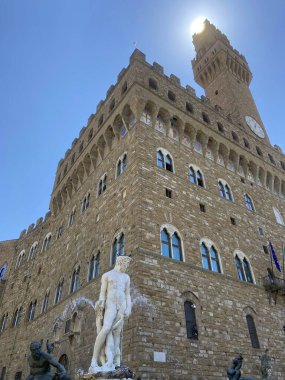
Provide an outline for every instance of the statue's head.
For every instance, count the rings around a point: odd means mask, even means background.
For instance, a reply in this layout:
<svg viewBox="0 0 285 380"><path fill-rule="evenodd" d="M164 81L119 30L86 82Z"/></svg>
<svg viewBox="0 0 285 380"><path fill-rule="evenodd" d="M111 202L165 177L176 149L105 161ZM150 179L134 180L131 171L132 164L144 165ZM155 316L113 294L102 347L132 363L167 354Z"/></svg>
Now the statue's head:
<svg viewBox="0 0 285 380"><path fill-rule="evenodd" d="M33 341L30 345L30 349L32 357L35 359L39 359L39 358L41 354L41 342L37 341Z"/></svg>
<svg viewBox="0 0 285 380"><path fill-rule="evenodd" d="M122 256L118 256L116 259L115 267L121 271L122 272L126 272L127 269L130 263L131 259L131 257L123 255Z"/></svg>

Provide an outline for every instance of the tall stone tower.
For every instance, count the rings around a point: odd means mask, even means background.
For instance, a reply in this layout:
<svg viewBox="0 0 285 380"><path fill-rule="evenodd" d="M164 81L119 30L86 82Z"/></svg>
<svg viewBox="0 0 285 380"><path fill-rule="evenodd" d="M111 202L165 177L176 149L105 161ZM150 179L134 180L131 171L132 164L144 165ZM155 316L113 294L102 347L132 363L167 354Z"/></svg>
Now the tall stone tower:
<svg viewBox="0 0 285 380"><path fill-rule="evenodd" d="M202 33L193 35L193 43L195 47L196 56L192 63L195 81L205 89L206 95L213 105L217 106L222 108L228 117L232 119L245 129L249 128L255 137L262 141L269 143L269 139L253 98L249 86L252 79L252 74L245 57L232 47L227 37L211 23L205 19L205 27Z"/></svg>

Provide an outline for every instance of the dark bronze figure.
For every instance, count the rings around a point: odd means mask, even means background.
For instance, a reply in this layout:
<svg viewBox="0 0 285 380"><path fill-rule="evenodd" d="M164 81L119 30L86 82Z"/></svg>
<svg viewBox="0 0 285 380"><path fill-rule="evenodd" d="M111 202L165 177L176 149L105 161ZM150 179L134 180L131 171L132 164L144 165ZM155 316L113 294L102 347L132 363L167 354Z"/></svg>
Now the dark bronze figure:
<svg viewBox="0 0 285 380"><path fill-rule="evenodd" d="M48 352L43 352L41 349L41 343L38 341L33 341L30 345L30 354L28 358L28 362L30 367L30 373L27 380L53 380L54 377L58 378L58 376L60 380L70 380L70 379L66 372L65 368L52 357L49 352L51 352L52 348L49 344L48 347ZM53 374L51 370L51 366L56 367L57 371L56 375Z"/></svg>

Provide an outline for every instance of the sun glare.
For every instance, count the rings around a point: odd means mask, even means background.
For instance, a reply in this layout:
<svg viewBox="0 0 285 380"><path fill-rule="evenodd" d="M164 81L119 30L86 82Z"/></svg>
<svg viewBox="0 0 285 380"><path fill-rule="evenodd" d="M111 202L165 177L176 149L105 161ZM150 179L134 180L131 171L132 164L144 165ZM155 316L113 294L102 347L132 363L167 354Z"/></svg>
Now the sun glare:
<svg viewBox="0 0 285 380"><path fill-rule="evenodd" d="M205 24L204 26L205 17L198 17L192 22L190 30L192 35L196 33L196 34L200 33L204 30Z"/></svg>

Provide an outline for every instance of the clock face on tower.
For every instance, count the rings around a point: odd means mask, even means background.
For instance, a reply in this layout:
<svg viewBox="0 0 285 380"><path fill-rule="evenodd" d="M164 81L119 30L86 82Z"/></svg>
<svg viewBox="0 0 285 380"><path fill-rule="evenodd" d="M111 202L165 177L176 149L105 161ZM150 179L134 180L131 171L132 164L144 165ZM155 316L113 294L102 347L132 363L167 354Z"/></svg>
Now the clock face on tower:
<svg viewBox="0 0 285 380"><path fill-rule="evenodd" d="M246 122L249 127L258 137L263 138L265 137L265 134L262 128L259 124L253 117L249 116L245 116L245 118Z"/></svg>

